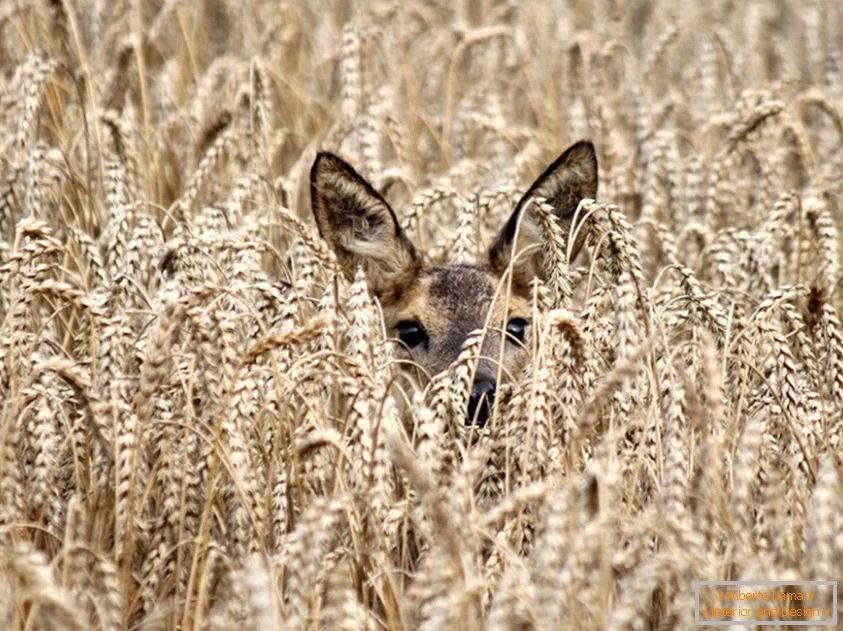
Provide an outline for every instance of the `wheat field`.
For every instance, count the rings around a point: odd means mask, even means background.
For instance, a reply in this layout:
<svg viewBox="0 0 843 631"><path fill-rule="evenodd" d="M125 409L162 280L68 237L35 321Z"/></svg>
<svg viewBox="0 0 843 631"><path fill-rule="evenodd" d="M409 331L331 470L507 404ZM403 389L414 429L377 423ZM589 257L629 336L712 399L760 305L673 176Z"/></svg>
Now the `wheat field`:
<svg viewBox="0 0 843 631"><path fill-rule="evenodd" d="M694 581L843 579L843 303L840 266L843 195L843 4L833 0L728 1L608 0L415 2L162 0L0 2L0 621L2 629L273 629L568 630L694 628ZM544 251L553 273L534 284L531 356L523 375L500 393L489 425L467 429L462 421L480 337L470 336L457 363L427 384L405 380L363 277L347 283L311 218L308 176L316 151L333 150L350 161L391 201L403 226L432 261L475 261L522 192L554 156L580 137L594 140L600 163L599 200L582 204L590 219L584 253L570 262L558 232L546 223Z"/></svg>

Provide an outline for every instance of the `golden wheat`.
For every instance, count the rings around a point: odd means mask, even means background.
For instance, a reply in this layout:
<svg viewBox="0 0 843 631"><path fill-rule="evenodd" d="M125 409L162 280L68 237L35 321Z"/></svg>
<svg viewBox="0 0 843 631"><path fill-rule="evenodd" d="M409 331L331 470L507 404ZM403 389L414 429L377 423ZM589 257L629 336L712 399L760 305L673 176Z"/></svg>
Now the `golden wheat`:
<svg viewBox="0 0 843 631"><path fill-rule="evenodd" d="M683 0L428 3L422 2L81 2L36 0L0 8L0 460L0 626L9 629L694 629L694 581L843 579L843 340L840 257L843 204L843 6L833 0L693 3ZM576 260L545 199L534 199L548 281L533 282L531 361L497 396L488 426L465 428L463 418L485 331L473 332L451 368L420 387L394 354L362 272L349 284L310 220L307 172L317 150L334 150L353 161L399 211L399 222L433 260L477 261L525 185L554 153L583 136L594 139L600 159L600 199L578 209L585 253Z"/></svg>

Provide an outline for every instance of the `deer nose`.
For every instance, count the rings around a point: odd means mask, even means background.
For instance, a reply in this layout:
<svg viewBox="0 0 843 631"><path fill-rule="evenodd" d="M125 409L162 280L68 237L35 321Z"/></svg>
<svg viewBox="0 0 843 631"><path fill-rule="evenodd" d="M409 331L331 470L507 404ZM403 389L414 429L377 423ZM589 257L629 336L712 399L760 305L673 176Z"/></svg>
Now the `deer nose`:
<svg viewBox="0 0 843 631"><path fill-rule="evenodd" d="M495 383L487 380L474 381L470 395L468 405L466 424L469 425L475 424L479 427L483 427L490 416L495 394Z"/></svg>

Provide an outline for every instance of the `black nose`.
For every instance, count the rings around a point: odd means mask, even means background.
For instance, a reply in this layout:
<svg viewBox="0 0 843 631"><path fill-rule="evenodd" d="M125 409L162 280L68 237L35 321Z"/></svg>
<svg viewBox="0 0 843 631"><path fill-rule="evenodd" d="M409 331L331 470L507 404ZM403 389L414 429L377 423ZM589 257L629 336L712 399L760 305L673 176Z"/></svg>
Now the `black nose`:
<svg viewBox="0 0 843 631"><path fill-rule="evenodd" d="M468 405L466 425L476 424L480 427L484 426L489 418L494 400L495 392L495 383L490 381L483 380L474 382L471 391Z"/></svg>

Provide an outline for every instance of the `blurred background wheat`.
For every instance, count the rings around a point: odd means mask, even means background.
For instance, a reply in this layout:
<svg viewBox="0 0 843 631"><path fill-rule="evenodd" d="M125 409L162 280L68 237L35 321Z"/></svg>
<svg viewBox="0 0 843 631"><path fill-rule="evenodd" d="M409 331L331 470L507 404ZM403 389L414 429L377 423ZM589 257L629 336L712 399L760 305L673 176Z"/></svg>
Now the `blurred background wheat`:
<svg viewBox="0 0 843 631"><path fill-rule="evenodd" d="M843 339L840 259L843 180L843 4L834 0L710 1L605 0L416 2L160 0L0 2L0 626L5 629L691 629L694 580L843 578ZM423 391L402 380L364 280L346 284L311 222L306 179L316 150L333 149L354 163L391 200L412 237L436 260L474 260L524 188L564 146L590 136L599 150L601 186L584 255L568 266L553 237L545 244L557 265L547 283L534 285L533 356L521 380L502 396L491 425L468 433L461 425L477 342L470 338L458 363Z"/></svg>

